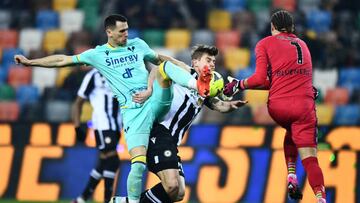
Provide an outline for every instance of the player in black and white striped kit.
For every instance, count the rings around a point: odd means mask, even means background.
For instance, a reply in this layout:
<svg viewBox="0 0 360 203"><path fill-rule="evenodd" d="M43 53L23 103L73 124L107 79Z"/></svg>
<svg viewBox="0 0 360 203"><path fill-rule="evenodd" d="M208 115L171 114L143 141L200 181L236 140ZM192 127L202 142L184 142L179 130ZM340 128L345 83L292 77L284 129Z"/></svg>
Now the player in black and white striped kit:
<svg viewBox="0 0 360 203"><path fill-rule="evenodd" d="M204 104L211 109L221 112L229 112L238 108L247 103L246 101L237 100L235 101L223 101L217 98L203 98L194 91L188 89L174 83L174 98L172 101L171 108L162 121L157 123L155 122L151 132L147 153L148 169L155 174L161 179L161 183L156 185L142 194L141 202L152 202L156 203L163 202L173 202L182 200L185 192L185 180L180 157L178 155L178 148L185 133L201 110ZM218 53L218 49L213 46L199 45L194 47L191 54L192 62L192 66L189 70L195 78L203 66L207 65L212 70L214 70L216 57ZM133 99L140 102L142 97L138 96Z"/></svg>
<svg viewBox="0 0 360 203"><path fill-rule="evenodd" d="M90 173L90 178L87 185L82 194L73 201L75 203L82 203L89 199L92 195L101 178L104 178L105 182L104 202L108 202L112 196L113 190L113 185L116 172L119 167L120 161L116 149L116 147L120 138L121 118L119 110L119 104L117 100L113 95L109 86L105 78L95 69L93 69L86 74L78 91L78 95L73 105L73 109L72 113L77 139L84 141L86 135L80 126L80 118L82 106L85 100L89 100L93 109L92 118L92 126L95 132L96 146L99 151L99 157L97 165Z"/></svg>

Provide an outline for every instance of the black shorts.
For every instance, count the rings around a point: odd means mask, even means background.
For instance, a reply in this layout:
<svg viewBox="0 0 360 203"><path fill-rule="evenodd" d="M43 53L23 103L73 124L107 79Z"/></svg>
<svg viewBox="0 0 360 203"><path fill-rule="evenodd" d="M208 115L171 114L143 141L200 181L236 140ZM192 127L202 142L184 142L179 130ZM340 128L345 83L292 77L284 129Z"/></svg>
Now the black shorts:
<svg viewBox="0 0 360 203"><path fill-rule="evenodd" d="M107 152L111 151L116 150L116 148L120 138L120 133L119 131L107 130L95 130L96 147L102 152Z"/></svg>
<svg viewBox="0 0 360 203"><path fill-rule="evenodd" d="M178 150L176 142L171 135L170 131L162 125L158 124L154 124L150 136L147 153L147 162L148 170L156 174L160 171L167 169L178 169L180 175L184 177L184 173L181 161L181 159L178 155Z"/></svg>

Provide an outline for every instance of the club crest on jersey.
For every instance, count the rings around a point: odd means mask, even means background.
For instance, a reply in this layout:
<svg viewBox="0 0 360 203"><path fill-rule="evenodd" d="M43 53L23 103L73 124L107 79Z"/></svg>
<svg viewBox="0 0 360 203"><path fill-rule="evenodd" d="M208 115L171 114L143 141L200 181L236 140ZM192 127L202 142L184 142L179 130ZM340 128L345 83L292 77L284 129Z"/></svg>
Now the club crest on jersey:
<svg viewBox="0 0 360 203"><path fill-rule="evenodd" d="M133 46L126 48L130 51L134 52L135 47Z"/></svg>
<svg viewBox="0 0 360 203"><path fill-rule="evenodd" d="M166 150L165 152L164 150L164 156L166 157L170 157L172 154L170 150Z"/></svg>

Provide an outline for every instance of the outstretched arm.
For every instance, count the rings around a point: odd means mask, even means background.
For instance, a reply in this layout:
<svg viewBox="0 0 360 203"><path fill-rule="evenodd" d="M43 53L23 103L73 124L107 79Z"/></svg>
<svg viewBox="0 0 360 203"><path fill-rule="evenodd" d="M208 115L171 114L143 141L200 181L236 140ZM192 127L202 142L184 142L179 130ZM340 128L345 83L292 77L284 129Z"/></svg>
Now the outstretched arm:
<svg viewBox="0 0 360 203"><path fill-rule="evenodd" d="M15 63L18 64L22 64L26 66L38 66L45 67L49 68L62 67L74 64L72 60L72 56L62 55L51 55L46 57L35 59L29 59L22 55L15 55L14 58Z"/></svg>
<svg viewBox="0 0 360 203"><path fill-rule="evenodd" d="M209 99L207 105L210 109L223 113L230 112L239 108L243 106L249 102L247 101L238 100L230 101L223 101L216 97Z"/></svg>

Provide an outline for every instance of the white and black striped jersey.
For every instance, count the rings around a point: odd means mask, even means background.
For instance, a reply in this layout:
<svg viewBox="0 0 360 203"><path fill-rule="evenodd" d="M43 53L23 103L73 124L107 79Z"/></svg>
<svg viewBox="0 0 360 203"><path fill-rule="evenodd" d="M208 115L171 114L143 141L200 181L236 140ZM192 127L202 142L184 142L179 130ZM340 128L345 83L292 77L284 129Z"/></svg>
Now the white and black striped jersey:
<svg viewBox="0 0 360 203"><path fill-rule="evenodd" d="M179 146L184 135L184 134L191 125L193 121L200 111L204 103L204 98L199 95L196 90L189 89L173 82L174 97L169 111L165 116L162 122L159 122L168 129L173 137L177 140L177 143ZM192 68L191 73L194 77L197 77L197 73Z"/></svg>
<svg viewBox="0 0 360 203"><path fill-rule="evenodd" d="M89 100L93 109L92 120L93 128L97 130L120 130L121 124L121 116L119 110L119 104L117 100L114 96L106 80L96 69L93 69L86 74L78 91L78 96Z"/></svg>

